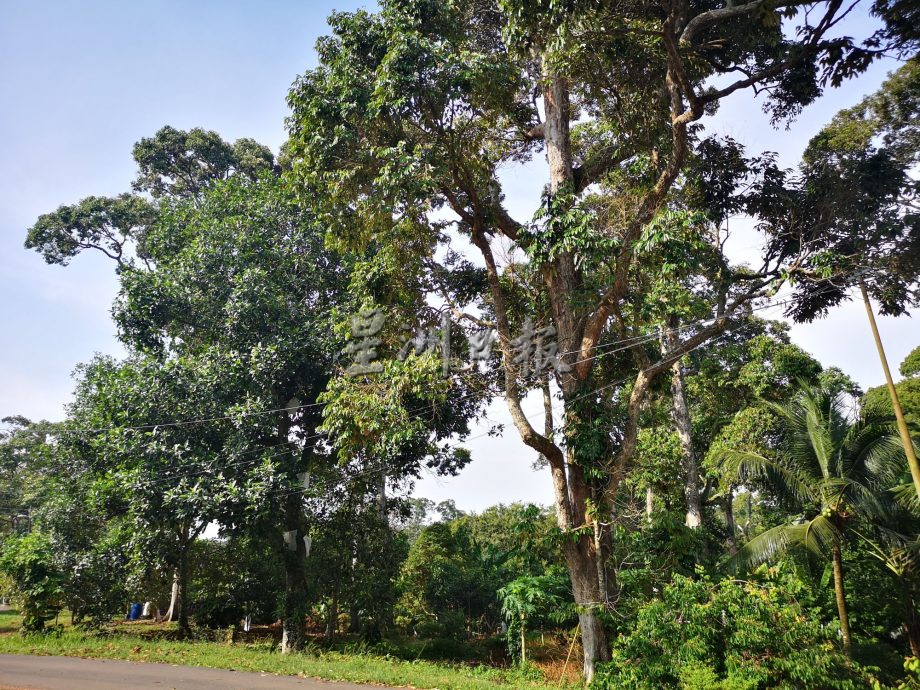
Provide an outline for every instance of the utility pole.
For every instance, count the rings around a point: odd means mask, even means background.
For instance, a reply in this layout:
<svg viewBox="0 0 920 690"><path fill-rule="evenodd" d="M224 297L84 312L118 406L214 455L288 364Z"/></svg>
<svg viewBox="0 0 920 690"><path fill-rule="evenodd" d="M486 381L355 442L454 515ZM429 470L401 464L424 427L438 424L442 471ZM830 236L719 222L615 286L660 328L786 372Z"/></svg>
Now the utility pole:
<svg viewBox="0 0 920 690"><path fill-rule="evenodd" d="M898 429L908 462L915 489L920 499L920 468L903 412L892 377L869 298L865 287L865 283L861 281L860 286L861 293L869 320L876 345L882 365L897 422Z"/></svg>

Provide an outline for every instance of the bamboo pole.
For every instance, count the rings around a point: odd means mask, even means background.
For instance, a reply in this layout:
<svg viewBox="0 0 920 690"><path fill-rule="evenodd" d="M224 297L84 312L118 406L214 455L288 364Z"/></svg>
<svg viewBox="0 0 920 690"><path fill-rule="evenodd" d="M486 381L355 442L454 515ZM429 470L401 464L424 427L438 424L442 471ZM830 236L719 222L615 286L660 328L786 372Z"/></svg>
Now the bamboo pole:
<svg viewBox="0 0 920 690"><path fill-rule="evenodd" d="M897 422L898 429L905 452L918 499L920 499L920 464L915 453L912 441L892 377L875 318L864 283L860 282L860 289L877 349L882 365Z"/></svg>

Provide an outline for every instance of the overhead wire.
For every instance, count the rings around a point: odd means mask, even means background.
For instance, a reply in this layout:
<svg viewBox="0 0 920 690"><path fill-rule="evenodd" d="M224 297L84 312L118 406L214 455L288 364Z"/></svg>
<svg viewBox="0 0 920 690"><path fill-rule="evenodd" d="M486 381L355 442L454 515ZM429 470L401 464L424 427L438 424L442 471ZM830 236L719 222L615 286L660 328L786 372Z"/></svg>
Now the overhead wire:
<svg viewBox="0 0 920 690"><path fill-rule="evenodd" d="M246 451L241 455L260 454L259 456L249 461L237 461L221 465L219 469L259 464L287 454L286 452L266 456L261 454L270 449L296 443L304 444L308 441L326 437L322 432L304 437L291 439L275 444ZM177 480L211 474L212 470L206 469L189 473L171 474L167 479L147 481L147 486L173 483ZM654 332L645 336L642 342L629 344L611 351L602 352L573 364L611 355L617 352L635 347L645 342L658 339L660 333ZM623 379L606 384L593 391L588 392L568 401L573 402L626 382L635 377L631 374ZM725 329L716 337L747 327L754 326L753 322L742 322L736 326ZM758 310L780 308L795 300L785 300L780 302L757 307ZM406 412L409 420L419 418L418 412L427 411L428 405ZM464 438L463 443L491 434L491 430L472 437ZM702 325L714 320L708 319L700 322L688 322L687 326ZM458 400L481 394L481 390L453 399ZM692 349L697 349L713 341L707 340ZM290 410L301 409L302 406L293 406L283 409ZM618 342L625 342L633 339L625 339Z"/></svg>
<svg viewBox="0 0 920 690"><path fill-rule="evenodd" d="M563 404L574 402L599 393L610 388L624 384L634 379L636 374L633 373L616 381L611 382L569 400L563 402ZM386 464L382 463L376 467L366 468L360 472L351 474L347 477L346 482L365 476L375 475L386 469ZM755 326L755 322L745 321L724 330L716 336L715 340L734 332ZM277 489L262 494L266 496L270 495L284 497L300 493L305 493L306 489ZM467 437L452 446L457 449L464 444L491 434L490 430L471 437ZM701 343L690 349L686 354L707 345L712 345L713 339ZM784 303L769 305L774 308L785 306ZM538 401L542 407L543 401Z"/></svg>
<svg viewBox="0 0 920 690"><path fill-rule="evenodd" d="M202 417L183 420L174 420L136 425L89 428L62 427L54 430L54 433L79 434L91 435L117 431L155 431L161 428L179 427L221 421L237 421L251 417L320 407L324 407L326 403L317 402L305 404L209 417ZM660 338L663 330L659 327L647 333L599 344L594 349L595 354L572 363L576 365L610 354L633 348ZM744 312L722 316L718 315L703 319L681 323L672 330L681 331L714 323L721 318L736 318L745 316L750 313L785 305L797 301L796 297L784 301L755 306ZM557 357L580 352L579 349L555 353ZM466 398L482 394L480 390L465 396L453 399L458 401ZM619 346L612 350L608 348Z"/></svg>

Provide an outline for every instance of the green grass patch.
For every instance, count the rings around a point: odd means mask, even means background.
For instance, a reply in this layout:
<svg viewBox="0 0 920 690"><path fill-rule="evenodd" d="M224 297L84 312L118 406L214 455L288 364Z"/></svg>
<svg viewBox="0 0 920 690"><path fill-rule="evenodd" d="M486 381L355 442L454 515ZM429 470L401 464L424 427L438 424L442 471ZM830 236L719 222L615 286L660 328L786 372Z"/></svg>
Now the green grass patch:
<svg viewBox="0 0 920 690"><path fill-rule="evenodd" d="M86 634L71 629L58 636L38 636L22 637L17 634L0 635L0 653L43 655L56 655L165 663L318 678L332 680L445 690L485 690L491 688L516 688L533 690L558 686L544 681L537 669L503 669L480 666L448 665L419 660L411 661L371 654L333 652L309 649L303 653L284 655L277 652L272 644L234 644L214 642L153 640L130 634Z"/></svg>
<svg viewBox="0 0 920 690"><path fill-rule="evenodd" d="M22 622L22 618L16 610L8 610L6 611L0 611L0 634L15 632L19 630Z"/></svg>

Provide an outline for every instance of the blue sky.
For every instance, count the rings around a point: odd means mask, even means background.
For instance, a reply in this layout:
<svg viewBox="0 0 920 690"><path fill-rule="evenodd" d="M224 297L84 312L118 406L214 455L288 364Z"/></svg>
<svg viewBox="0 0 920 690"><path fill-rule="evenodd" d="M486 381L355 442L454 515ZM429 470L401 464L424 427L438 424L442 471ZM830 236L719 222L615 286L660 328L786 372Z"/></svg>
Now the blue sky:
<svg viewBox="0 0 920 690"><path fill-rule="evenodd" d="M264 0L257 2L136 0L132 2L4 0L0 4L0 234L0 290L5 298L0 343L0 416L20 413L32 418L60 419L73 387L71 370L97 352L121 354L108 313L117 286L111 264L101 256L80 255L67 269L46 265L38 255L22 248L25 231L40 214L90 195L112 195L128 190L135 173L130 151L133 143L166 124L182 129L199 126L218 131L227 140L250 136L276 150L284 139L285 95L296 75L315 65L314 41L326 31L325 19L333 9L349 10L369 3ZM418 492L437 500L453 497L461 508L479 509L497 501L524 500L550 501L550 477L528 470L532 457L510 428L503 439L473 440L474 463L459 477L447 480L424 479ZM805 111L790 131L773 130L749 92L735 94L708 125L739 140L753 150L777 150L784 165L793 165L810 137L837 111L876 89L895 63L876 64L866 75L827 95ZM794 327L793 338L827 365L838 365L867 387L881 382L881 372L860 304L850 304L819 323ZM523 219L531 213L543 182L542 161L507 175L509 206ZM915 319L881 319L880 326L894 366L920 341ZM738 257L747 255L758 239L739 222ZM508 420L501 401L488 412L491 419ZM867 19L856 16L854 34Z"/></svg>

